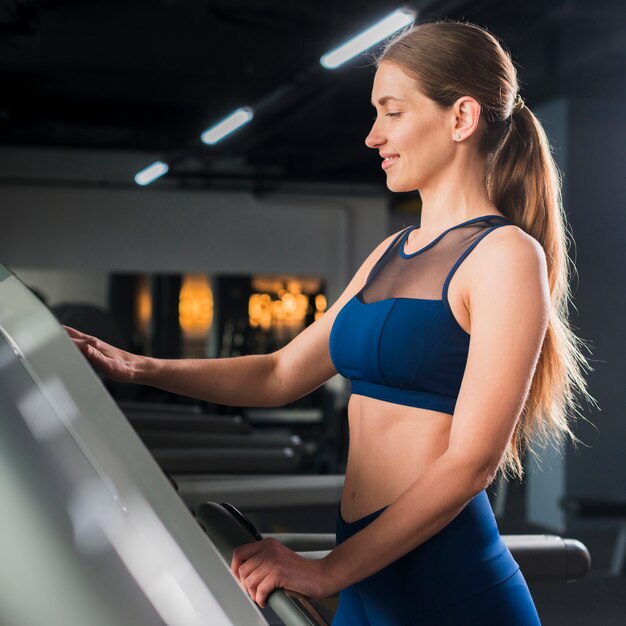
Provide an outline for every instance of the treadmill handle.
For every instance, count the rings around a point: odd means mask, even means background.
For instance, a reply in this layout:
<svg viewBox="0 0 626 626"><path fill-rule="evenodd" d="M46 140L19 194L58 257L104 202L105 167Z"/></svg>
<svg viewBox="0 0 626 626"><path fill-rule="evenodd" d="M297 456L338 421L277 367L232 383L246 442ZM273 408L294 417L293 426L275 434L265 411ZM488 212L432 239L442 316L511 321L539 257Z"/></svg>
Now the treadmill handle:
<svg viewBox="0 0 626 626"><path fill-rule="evenodd" d="M201 504L197 509L195 515L198 522L227 563L231 563L233 550L239 546L262 538L254 524L232 505L210 502ZM293 591L281 589L275 589L269 596L267 601L269 605L286 626L328 626L328 622L320 615L308 598Z"/></svg>

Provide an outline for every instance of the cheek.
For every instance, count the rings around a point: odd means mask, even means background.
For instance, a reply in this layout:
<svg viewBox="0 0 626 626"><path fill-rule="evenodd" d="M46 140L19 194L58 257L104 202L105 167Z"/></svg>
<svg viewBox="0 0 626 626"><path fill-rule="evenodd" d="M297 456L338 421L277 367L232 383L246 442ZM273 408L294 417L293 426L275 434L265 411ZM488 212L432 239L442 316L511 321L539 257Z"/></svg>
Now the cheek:
<svg viewBox="0 0 626 626"><path fill-rule="evenodd" d="M440 124L437 120L432 120L431 122L423 125L420 129L419 137L425 146L431 149L439 149L444 141L444 134Z"/></svg>
<svg viewBox="0 0 626 626"><path fill-rule="evenodd" d="M387 180L387 187L394 192L406 192L421 188L446 167L452 156L451 145L441 133L431 127L419 133L414 133L410 136L405 135L402 145L397 145L401 154L401 167L395 171L391 170Z"/></svg>
<svg viewBox="0 0 626 626"><path fill-rule="evenodd" d="M433 125L421 129L419 133L415 132L405 146L407 153L407 160L413 164L430 169L443 166L451 157L453 147L447 136L438 128Z"/></svg>

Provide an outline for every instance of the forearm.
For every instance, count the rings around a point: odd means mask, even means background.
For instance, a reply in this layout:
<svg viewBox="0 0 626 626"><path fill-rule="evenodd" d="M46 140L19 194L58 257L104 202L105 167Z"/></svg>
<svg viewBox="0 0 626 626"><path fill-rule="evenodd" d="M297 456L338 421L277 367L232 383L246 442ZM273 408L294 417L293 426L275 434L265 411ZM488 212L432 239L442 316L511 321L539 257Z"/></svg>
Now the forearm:
<svg viewBox="0 0 626 626"><path fill-rule="evenodd" d="M434 463L394 502L377 518L364 529L334 549L324 560L334 590L338 591L375 573L417 547L446 526L457 516L473 496L483 488L483 482L479 475L468 470L460 460L455 460L445 454Z"/></svg>
<svg viewBox="0 0 626 626"><path fill-rule="evenodd" d="M249 355L231 358L193 359L170 360L146 358L139 363L133 377L133 382L157 387L178 394L196 398L214 403L235 406L279 406L284 403L279 383L274 372L274 360L272 355Z"/></svg>

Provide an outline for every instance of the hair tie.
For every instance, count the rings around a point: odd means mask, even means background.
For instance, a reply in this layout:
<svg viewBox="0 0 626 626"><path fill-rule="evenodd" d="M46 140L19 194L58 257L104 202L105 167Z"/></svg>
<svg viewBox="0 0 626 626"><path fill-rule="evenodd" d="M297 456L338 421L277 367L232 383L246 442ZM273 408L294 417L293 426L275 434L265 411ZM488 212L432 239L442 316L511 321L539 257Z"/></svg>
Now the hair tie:
<svg viewBox="0 0 626 626"><path fill-rule="evenodd" d="M516 96L513 106L512 110L512 114L519 112L525 105L524 101L521 97L519 93Z"/></svg>

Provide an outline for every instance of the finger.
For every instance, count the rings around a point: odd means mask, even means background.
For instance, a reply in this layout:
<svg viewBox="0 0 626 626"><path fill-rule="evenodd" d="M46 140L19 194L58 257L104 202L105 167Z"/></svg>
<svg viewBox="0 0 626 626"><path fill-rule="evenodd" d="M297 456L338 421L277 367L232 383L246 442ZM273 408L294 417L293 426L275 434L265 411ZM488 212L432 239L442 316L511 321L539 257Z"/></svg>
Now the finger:
<svg viewBox="0 0 626 626"><path fill-rule="evenodd" d="M266 564L259 564L250 574L242 578L243 584L251 598L255 598L257 587L267 576L271 574L271 568Z"/></svg>
<svg viewBox="0 0 626 626"><path fill-rule="evenodd" d="M256 570L264 563L265 559L262 554L258 553L249 559L244 562L239 568L237 574L240 581L245 584L245 583Z"/></svg>
<svg viewBox="0 0 626 626"><path fill-rule="evenodd" d="M71 338L71 340L76 347L82 352L85 353L86 350L90 343L86 340L74 338Z"/></svg>
<svg viewBox="0 0 626 626"><path fill-rule="evenodd" d="M102 352L102 349L108 345L104 342L95 337L82 332L77 330L70 327L64 326L70 336L75 344L81 345L89 345L93 346L97 350Z"/></svg>
<svg viewBox="0 0 626 626"><path fill-rule="evenodd" d="M63 325L63 327L70 336L71 337L77 339L86 339L90 338L90 336L69 326Z"/></svg>
<svg viewBox="0 0 626 626"><path fill-rule="evenodd" d="M269 558L272 559L277 558L279 551L286 549L278 542L272 538L266 538L261 540L240 546L233 551L233 556L237 561L238 568L237 571L241 570L241 564L251 559L255 556L260 556L261 560Z"/></svg>
<svg viewBox="0 0 626 626"><path fill-rule="evenodd" d="M89 340L73 339L73 342L84 355L90 358L96 354L96 350L92 344Z"/></svg>
<svg viewBox="0 0 626 626"><path fill-rule="evenodd" d="M90 362L106 375L114 377L122 376L126 376L126 369L124 365L116 361L90 344L86 349L86 355Z"/></svg>
<svg viewBox="0 0 626 626"><path fill-rule="evenodd" d="M83 340L84 352L87 356L104 360L111 356L110 351L109 352L110 346L94 337L90 337L90 338ZM82 340L74 340L78 342Z"/></svg>
<svg viewBox="0 0 626 626"><path fill-rule="evenodd" d="M111 375L115 369L114 364L111 359L101 352L89 342L85 341L75 340L75 343L81 352L88 360L88 361L98 369L104 371L104 373Z"/></svg>
<svg viewBox="0 0 626 626"><path fill-rule="evenodd" d="M256 589L256 593L255 600L261 608L265 608L269 596L278 586L277 582L271 573L260 582Z"/></svg>
<svg viewBox="0 0 626 626"><path fill-rule="evenodd" d="M257 553L247 560L239 567L238 572L238 576L239 580L243 581L247 581L254 571L258 569L262 565L265 559L261 553Z"/></svg>
<svg viewBox="0 0 626 626"><path fill-rule="evenodd" d="M234 549L231 561L231 570L236 577L238 577L239 569L244 562L262 549L262 541L255 542L241 545Z"/></svg>
<svg viewBox="0 0 626 626"><path fill-rule="evenodd" d="M95 347L97 344L97 340L94 338L87 335L82 334L78 335L70 335L70 338L74 344L76 346L87 356L87 350L89 346Z"/></svg>
<svg viewBox="0 0 626 626"><path fill-rule="evenodd" d="M101 360L105 357L98 351L91 345L87 344L85 348L85 354L92 360Z"/></svg>

